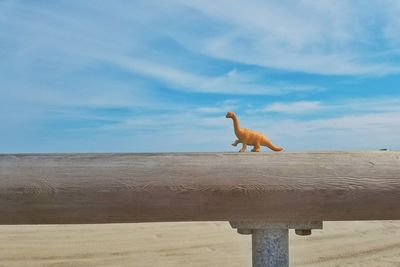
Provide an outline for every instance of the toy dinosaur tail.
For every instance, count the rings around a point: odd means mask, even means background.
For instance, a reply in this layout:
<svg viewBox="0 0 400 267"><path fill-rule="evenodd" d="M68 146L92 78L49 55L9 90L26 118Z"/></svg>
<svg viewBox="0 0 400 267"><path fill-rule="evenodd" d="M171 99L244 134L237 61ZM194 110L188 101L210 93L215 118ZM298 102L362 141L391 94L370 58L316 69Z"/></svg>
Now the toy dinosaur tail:
<svg viewBox="0 0 400 267"><path fill-rule="evenodd" d="M274 146L272 143L269 147L267 144L267 147L274 151L282 151L283 149L283 148L278 146Z"/></svg>
<svg viewBox="0 0 400 267"><path fill-rule="evenodd" d="M281 147L273 145L271 141L269 139L265 138L263 141L263 144L261 144L269 148L274 151L281 151L284 149Z"/></svg>

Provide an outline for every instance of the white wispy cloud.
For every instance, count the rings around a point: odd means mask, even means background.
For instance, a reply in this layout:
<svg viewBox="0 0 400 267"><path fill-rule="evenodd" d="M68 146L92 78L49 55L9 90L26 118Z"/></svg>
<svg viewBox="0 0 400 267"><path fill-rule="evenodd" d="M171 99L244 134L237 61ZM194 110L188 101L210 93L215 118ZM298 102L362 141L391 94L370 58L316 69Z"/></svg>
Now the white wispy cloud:
<svg viewBox="0 0 400 267"><path fill-rule="evenodd" d="M179 39L192 49L211 56L245 63L286 70L331 75L379 75L391 73L398 73L400 69L398 64L370 60L378 55L383 51L377 52L373 45L377 36L385 32L392 40L396 38L397 13L387 11L393 9L398 9L395 1L372 2L326 1L321 2L309 1L292 2L252 1L237 1L233 4L229 1L216 1L179 1L200 12L209 19L221 24L224 30L216 34L211 34L200 40L189 34L182 34ZM373 17L381 24L374 27L367 23Z"/></svg>
<svg viewBox="0 0 400 267"><path fill-rule="evenodd" d="M217 103L214 104L216 105L203 106L196 108L193 110L202 114L221 113L223 113L221 114L237 109L240 105L240 101L238 100L232 99L228 99Z"/></svg>
<svg viewBox="0 0 400 267"><path fill-rule="evenodd" d="M301 84L279 83L267 82L257 73L253 73L249 71L241 72L234 69L227 72L221 75L203 75L181 69L181 68L163 63L139 58L119 57L113 54L112 56L103 58L103 60L110 62L133 73L147 76L162 82L172 89L185 92L208 93L228 94L235 95L239 94L246 95L274 95L285 94L294 92L322 90L320 86L307 85Z"/></svg>
<svg viewBox="0 0 400 267"><path fill-rule="evenodd" d="M280 102L272 103L264 107L263 111L268 112L293 113L291 114L302 113L306 113L312 111L318 110L322 108L320 102L316 101L297 101L295 102L290 102L284 103Z"/></svg>
<svg viewBox="0 0 400 267"><path fill-rule="evenodd" d="M282 126L281 133L290 144L298 149L309 149L316 150L320 149L327 150L338 150L342 149L363 150L376 150L382 148L400 149L400 141L398 137L400 134L400 121L398 113L382 112L384 113L370 113L358 115L348 115L325 119L320 119L303 122L285 122L278 126ZM282 129L288 130L282 133Z"/></svg>
<svg viewBox="0 0 400 267"><path fill-rule="evenodd" d="M359 97L351 99L334 100L326 101L300 101L278 102L274 102L267 104L263 109L250 109L246 111L252 114L258 112L269 112L287 114L287 115L298 114L306 115L308 112L317 115L316 110L320 115L322 111L324 115L333 114L340 114L344 113L348 114L353 113L360 113L364 112L368 113L375 112L400 112L400 99L397 97L384 97L366 98Z"/></svg>
<svg viewBox="0 0 400 267"><path fill-rule="evenodd" d="M217 74L209 73L207 64L200 68L192 68L192 60L198 60L195 55L181 57L180 60L174 59L165 47L153 43L155 39L173 40L176 32L180 31L173 26L178 23L179 14L183 14L186 10L181 4L172 5L177 9L172 11L170 7L164 3L159 6L151 3L139 2L137 7L133 6L133 14L122 8L123 5L112 4L112 8L121 11L117 15L111 12L110 6L84 3L79 3L63 8L52 9L47 7L23 5L15 3L11 9L22 19L16 20L2 19L3 25L0 29L6 33L1 38L11 49L4 56L14 55L10 68L27 71L40 65L44 70L51 72L53 76L62 76L98 65L108 65L129 72L133 75L141 75L163 84L171 89L186 92L231 94L279 94L300 91L320 90L315 85L270 82L257 72L236 70L231 68L222 73ZM165 17L157 17L150 8L155 8L165 12ZM15 37L11 30L22 33ZM149 17L143 16L143 13L154 14ZM180 51L175 50L176 56L180 56ZM46 69L48 65L52 65L51 69ZM108 16L108 20L101 19ZM165 29L159 27L167 25Z"/></svg>

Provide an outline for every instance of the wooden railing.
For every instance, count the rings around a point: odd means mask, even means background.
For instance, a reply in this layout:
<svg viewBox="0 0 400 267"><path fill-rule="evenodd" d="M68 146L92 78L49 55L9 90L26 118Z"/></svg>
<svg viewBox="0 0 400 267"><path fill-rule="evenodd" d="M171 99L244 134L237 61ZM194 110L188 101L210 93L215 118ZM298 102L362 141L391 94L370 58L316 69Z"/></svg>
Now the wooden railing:
<svg viewBox="0 0 400 267"><path fill-rule="evenodd" d="M0 154L0 224L45 224L133 222L251 220L285 221L302 220L312 221L343 220L400 220L400 152L394 152L338 153L222 153L158 154Z"/></svg>

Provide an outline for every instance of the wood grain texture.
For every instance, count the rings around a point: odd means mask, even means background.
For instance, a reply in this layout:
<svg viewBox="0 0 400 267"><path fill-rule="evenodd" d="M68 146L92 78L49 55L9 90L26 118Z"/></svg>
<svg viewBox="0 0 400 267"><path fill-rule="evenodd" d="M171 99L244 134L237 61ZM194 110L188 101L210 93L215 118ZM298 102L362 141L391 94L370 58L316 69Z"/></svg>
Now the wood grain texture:
<svg viewBox="0 0 400 267"><path fill-rule="evenodd" d="M0 224L31 224L145 222L191 221L264 220L270 221L386 220L400 220L400 152L395 152L320 153L221 153L163 154L0 154Z"/></svg>

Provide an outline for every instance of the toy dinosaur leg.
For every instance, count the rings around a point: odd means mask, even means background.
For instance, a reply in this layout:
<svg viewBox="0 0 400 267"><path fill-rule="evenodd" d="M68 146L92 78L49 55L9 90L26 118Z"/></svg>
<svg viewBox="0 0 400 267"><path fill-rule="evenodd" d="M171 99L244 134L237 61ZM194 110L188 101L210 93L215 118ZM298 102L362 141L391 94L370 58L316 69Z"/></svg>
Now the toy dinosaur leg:
<svg viewBox="0 0 400 267"><path fill-rule="evenodd" d="M255 152L259 152L260 150L260 144L255 144L252 150L250 151Z"/></svg>
<svg viewBox="0 0 400 267"><path fill-rule="evenodd" d="M240 148L239 152L245 152L246 148L247 148L247 144L246 143L242 143L243 145L241 149Z"/></svg>
<svg viewBox="0 0 400 267"><path fill-rule="evenodd" d="M240 142L241 144L241 141L237 139L234 143L230 144L233 146L237 146Z"/></svg>

